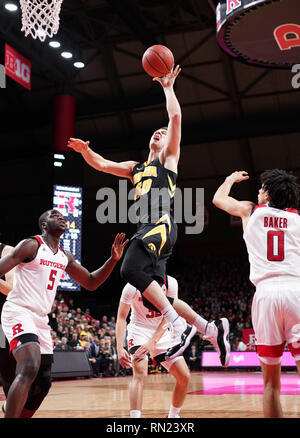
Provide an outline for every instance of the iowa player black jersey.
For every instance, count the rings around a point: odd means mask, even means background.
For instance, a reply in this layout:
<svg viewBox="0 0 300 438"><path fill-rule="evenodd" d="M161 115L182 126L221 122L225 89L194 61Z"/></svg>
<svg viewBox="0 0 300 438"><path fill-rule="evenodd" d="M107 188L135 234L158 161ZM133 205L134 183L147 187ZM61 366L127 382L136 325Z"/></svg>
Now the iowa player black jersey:
<svg viewBox="0 0 300 438"><path fill-rule="evenodd" d="M177 238L177 225L174 221L172 211L176 186L176 181L177 175L173 172L167 169L160 163L159 158L157 158L151 162L147 162L136 165L133 170L133 182L136 189L136 203L139 208L138 212L139 216L139 225L138 230L132 238L136 238L140 240L151 257L155 268L155 276L163 279L165 274L165 268L167 260L171 254L172 250Z"/></svg>
<svg viewBox="0 0 300 438"><path fill-rule="evenodd" d="M136 204L139 217L139 225L149 223L155 224L165 215L171 216L172 209L174 201L173 199L175 194L177 174L165 168L160 162L159 158L157 158L151 162L138 163L133 170L133 181L136 191Z"/></svg>

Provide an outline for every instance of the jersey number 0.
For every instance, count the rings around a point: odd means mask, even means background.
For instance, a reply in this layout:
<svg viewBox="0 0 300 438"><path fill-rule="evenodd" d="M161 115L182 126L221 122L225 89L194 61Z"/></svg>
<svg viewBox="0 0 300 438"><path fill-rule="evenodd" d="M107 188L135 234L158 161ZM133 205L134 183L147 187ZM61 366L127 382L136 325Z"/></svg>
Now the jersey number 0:
<svg viewBox="0 0 300 438"><path fill-rule="evenodd" d="M283 261L284 259L284 232L282 231L268 231L267 236L267 257L269 261Z"/></svg>

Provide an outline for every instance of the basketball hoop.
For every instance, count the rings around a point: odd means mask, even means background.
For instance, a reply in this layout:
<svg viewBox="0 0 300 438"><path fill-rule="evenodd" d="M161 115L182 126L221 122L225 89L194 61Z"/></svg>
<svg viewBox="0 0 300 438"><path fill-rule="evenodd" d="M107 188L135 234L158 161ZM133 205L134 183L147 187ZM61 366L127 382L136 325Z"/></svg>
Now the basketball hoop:
<svg viewBox="0 0 300 438"><path fill-rule="evenodd" d="M59 17L61 8L62 0L20 0L20 4L22 12L22 28L21 30L25 32L25 36L31 35L34 39L38 38L42 41L45 41L46 37L51 37L58 32L59 26Z"/></svg>

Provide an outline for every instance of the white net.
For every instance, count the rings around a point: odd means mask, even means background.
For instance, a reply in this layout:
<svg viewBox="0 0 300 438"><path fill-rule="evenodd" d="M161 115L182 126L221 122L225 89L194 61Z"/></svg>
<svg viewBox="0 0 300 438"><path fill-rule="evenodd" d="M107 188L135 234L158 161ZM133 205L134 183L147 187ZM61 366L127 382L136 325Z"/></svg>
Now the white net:
<svg viewBox="0 0 300 438"><path fill-rule="evenodd" d="M44 41L48 35L50 38L58 32L59 26L61 5L63 0L20 0L20 4L22 12L22 28L21 30L25 32L25 36L31 35L34 39L38 38L42 41Z"/></svg>

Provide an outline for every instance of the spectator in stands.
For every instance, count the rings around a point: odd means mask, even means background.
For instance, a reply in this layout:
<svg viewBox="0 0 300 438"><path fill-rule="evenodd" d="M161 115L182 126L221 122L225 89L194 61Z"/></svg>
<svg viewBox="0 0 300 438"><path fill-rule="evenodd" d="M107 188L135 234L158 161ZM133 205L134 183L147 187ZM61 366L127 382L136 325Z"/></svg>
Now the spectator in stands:
<svg viewBox="0 0 300 438"><path fill-rule="evenodd" d="M69 344L73 351L74 350L83 350L83 348L78 338L78 335L75 331L72 335L72 338L70 342L69 340Z"/></svg>
<svg viewBox="0 0 300 438"><path fill-rule="evenodd" d="M108 367L107 366L106 376L110 376L114 375L115 371L115 362L117 358L116 352L112 346L111 344L111 340L108 338L106 338L104 342L104 346L103 353L104 356L107 361Z"/></svg>
<svg viewBox="0 0 300 438"><path fill-rule="evenodd" d="M81 346L84 348L86 347L86 343L88 342L87 336L84 334L80 334L79 341Z"/></svg>
<svg viewBox="0 0 300 438"><path fill-rule="evenodd" d="M63 351L67 352L68 351L72 351L72 347L68 344L68 340L67 337L63 336L58 344L55 346L54 351Z"/></svg>
<svg viewBox="0 0 300 438"><path fill-rule="evenodd" d="M73 298L70 298L68 301L69 312L71 313L72 309L74 312L76 308L75 307Z"/></svg>
<svg viewBox="0 0 300 438"><path fill-rule="evenodd" d="M233 351L240 351L242 352L247 350L247 346L240 337L236 337L235 340L233 348Z"/></svg>
<svg viewBox="0 0 300 438"><path fill-rule="evenodd" d="M63 331L64 329L62 324L60 322L57 327L56 334L57 332L57 336L60 340L61 339L63 335Z"/></svg>
<svg viewBox="0 0 300 438"><path fill-rule="evenodd" d="M87 322L90 324L94 319L91 315L90 313L90 309L88 308L87 308L84 314L84 316Z"/></svg>
<svg viewBox="0 0 300 438"><path fill-rule="evenodd" d="M190 348L188 350L187 358L187 362L188 366L191 371L197 371L200 369L201 363L201 359L200 352L196 345L197 344L192 344Z"/></svg>
<svg viewBox="0 0 300 438"><path fill-rule="evenodd" d="M102 361L104 357L103 352L103 348L101 345L99 337L95 337L95 341L90 344L89 352L89 356L93 371L94 376L99 376L103 370L103 361Z"/></svg>
<svg viewBox="0 0 300 438"><path fill-rule="evenodd" d="M108 323L108 327L109 329L114 331L116 326L116 320L115 316L111 316L111 317Z"/></svg>
<svg viewBox="0 0 300 438"><path fill-rule="evenodd" d="M105 315L103 315L101 321L100 325L102 329L104 323L105 325L106 323L106 327L108 322L108 317Z"/></svg>

